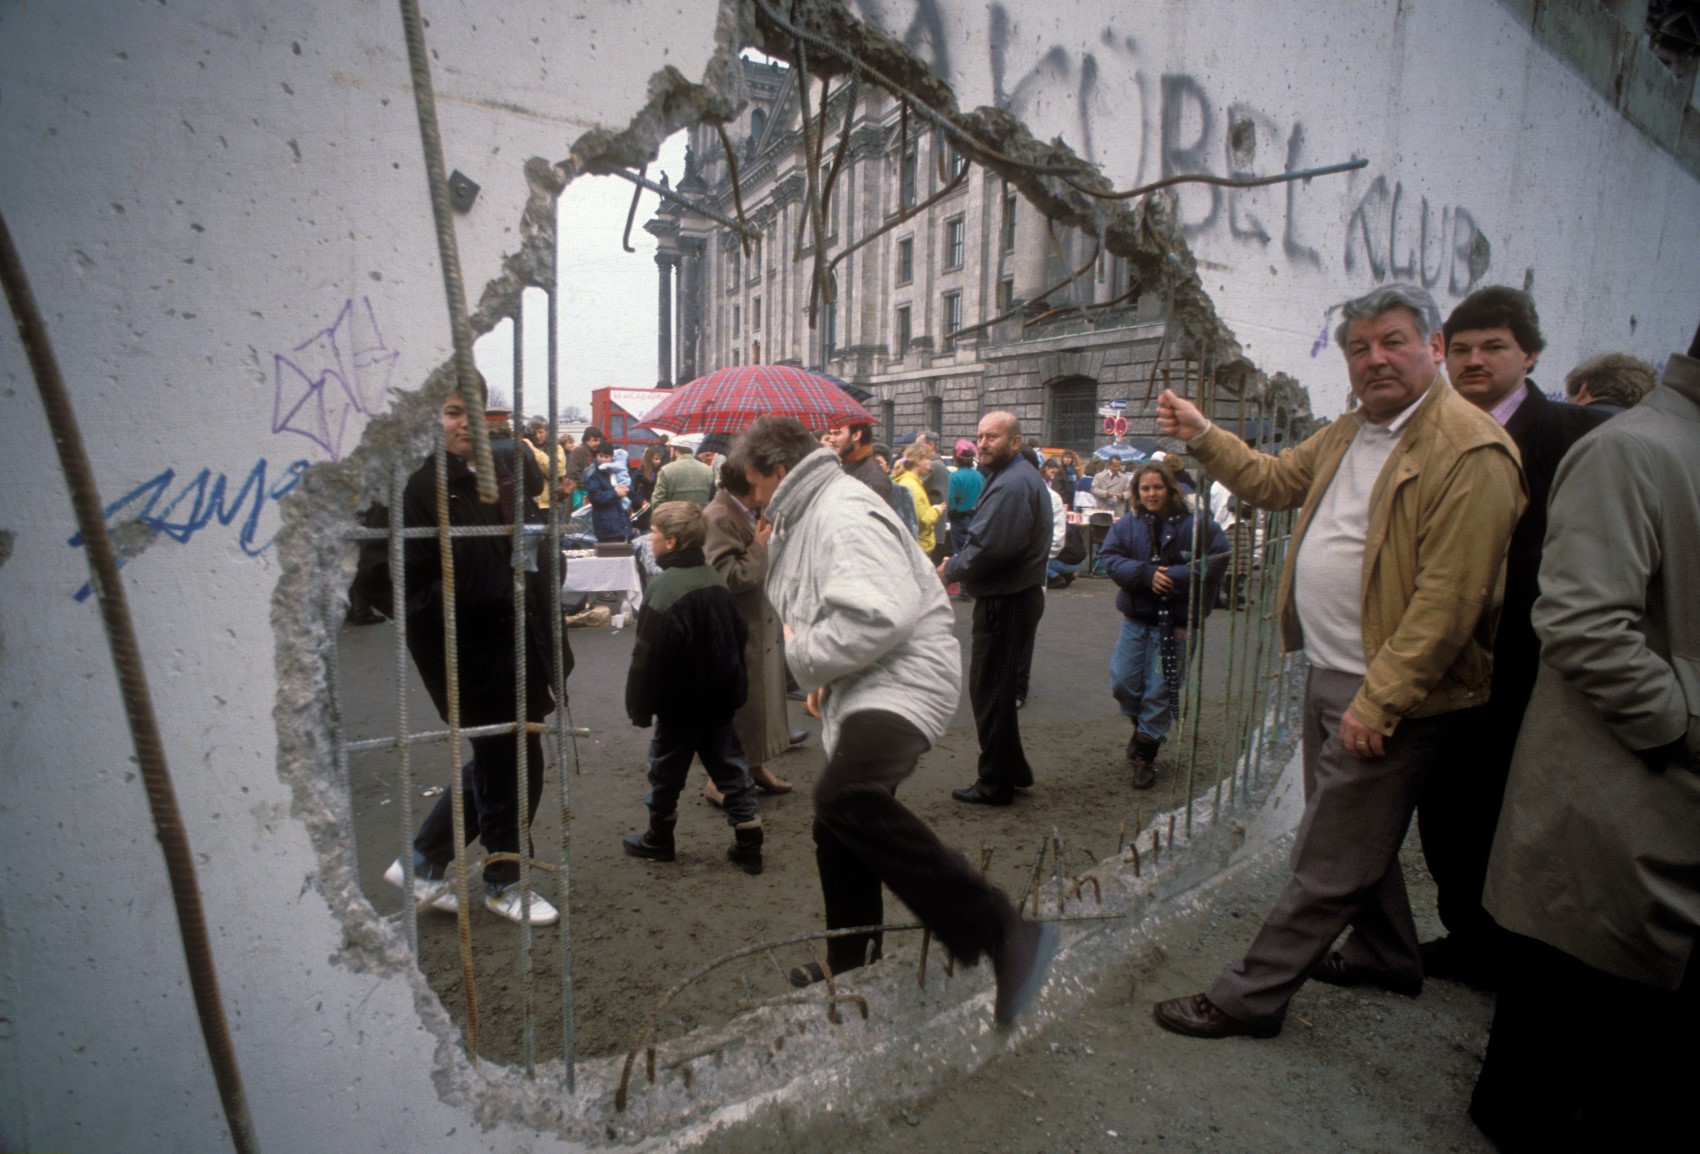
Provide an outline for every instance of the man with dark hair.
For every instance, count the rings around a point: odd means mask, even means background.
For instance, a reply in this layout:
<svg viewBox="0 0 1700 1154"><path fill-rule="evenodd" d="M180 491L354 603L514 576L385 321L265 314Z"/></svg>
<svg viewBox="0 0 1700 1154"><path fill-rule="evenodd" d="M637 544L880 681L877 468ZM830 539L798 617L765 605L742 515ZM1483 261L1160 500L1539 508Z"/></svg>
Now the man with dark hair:
<svg viewBox="0 0 1700 1154"><path fill-rule="evenodd" d="M828 759L815 790L814 837L828 929L880 924L883 920L882 883L890 889L964 965L989 954L996 974L995 1021L1007 1028L1038 992L1058 942L1055 928L1023 920L1013 904L896 799L895 792L949 725L960 696L960 657L949 604L921 555L886 503L844 473L834 455L795 420L771 416L755 422L734 449L771 531L767 595L783 623L787 661L807 696L808 711L819 718ZM802 987L880 955L877 935L829 939L826 967L810 962L791 971L791 983Z"/></svg>
<svg viewBox="0 0 1700 1154"><path fill-rule="evenodd" d="M1433 298L1415 285L1390 284L1345 304L1336 334L1359 407L1277 457L1255 451L1169 390L1158 399L1158 428L1181 440L1199 463L1236 495L1268 510L1300 508L1278 594L1285 647L1304 650L1309 662L1302 729L1305 806L1292 856L1292 877L1243 959L1229 966L1207 992L1157 1003L1152 1014L1165 1029L1194 1037L1273 1036L1280 1031L1290 1000L1307 978L1415 994L1424 974L1398 856L1420 793L1456 711L1482 701L1487 693L1506 547L1525 500L1514 444L1494 421L1454 392L1438 369L1446 351ZM1329 949L1347 925L1354 931L1338 953Z"/></svg>
<svg viewBox="0 0 1700 1154"><path fill-rule="evenodd" d="M459 725L464 728L516 723L514 605L511 535L454 537L452 551ZM520 893L518 853L531 854L529 829L542 795L545 763L539 734L525 735L528 799L522 824L518 793L518 760L521 747L514 731L469 738L473 757L460 770L466 842L479 838L487 855L511 855L505 860L489 862L482 871L484 906L508 920L546 926L558 921L558 912L542 895ZM513 502L540 491L545 481L529 452L517 455L521 477L510 474L516 454L494 457L500 499L492 505L478 500L477 480L468 464L473 446L464 396L458 389L446 398L441 411L451 526L513 526ZM418 537L405 543L406 643L420 676L445 722L450 716L442 554L436 538ZM460 902L451 868L455 855L452 786L441 793L412 842L412 896L426 908L457 913ZM540 722L556 707L552 686L547 598L527 596L524 607L525 721ZM409 529L437 526L436 463L433 458L410 477L403 495L403 522ZM405 890L408 875L400 856L384 872L387 882ZM571 648L563 651L564 675L572 670Z"/></svg>
<svg viewBox="0 0 1700 1154"><path fill-rule="evenodd" d="M1529 501L1513 533L1506 562L1503 610L1493 644L1491 690L1486 703L1458 712L1418 804L1418 825L1425 858L1436 883L1438 914L1447 934L1421 945L1424 974L1496 988L1504 968L1505 936L1482 907L1482 891L1513 749L1539 666L1540 645L1529 617L1539 591L1537 580L1547 522L1547 499L1561 459L1577 440L1606 419L1596 410L1549 401L1529 376L1544 345L1534 304L1525 292L1493 285L1471 294L1452 311L1443 328L1448 376L1457 392L1503 427L1519 451Z"/></svg>
<svg viewBox="0 0 1700 1154"><path fill-rule="evenodd" d="M568 460L568 473L575 481L583 477L584 470L594 464L596 447L606 439L597 427L588 427L584 430L580 444L573 449Z"/></svg>
<svg viewBox="0 0 1700 1154"><path fill-rule="evenodd" d="M1637 404L1655 385L1657 376L1654 366L1636 357L1622 353L1606 353L1591 358L1576 366L1565 378L1566 394L1571 403L1597 409L1609 416L1618 414Z"/></svg>
<svg viewBox="0 0 1700 1154"><path fill-rule="evenodd" d="M872 424L861 422L837 428L831 432L830 443L837 453L844 471L873 490L889 503L891 499L892 483L886 470L881 469L874 456Z"/></svg>
<svg viewBox="0 0 1700 1154"><path fill-rule="evenodd" d="M1462 330L1490 331L1504 328L1531 366L1546 346L1540 330L1539 319L1532 298L1525 292L1505 286L1487 286L1472 293L1451 312L1443 327L1448 342L1451 333ZM1459 387L1454 379L1454 389Z"/></svg>
<svg viewBox="0 0 1700 1154"><path fill-rule="evenodd" d="M952 798L968 804L1004 806L1012 804L1016 789L1031 786L1034 778L1020 739L1017 699L1024 654L1030 653L1044 606L1044 585L1054 526L1049 490L1035 467L1023 456L1021 426L1013 414L996 410L979 421L977 443L980 466L987 476L962 548L938 565L937 573L946 586L957 581L974 600L970 670L970 695L980 747L977 781L952 791Z"/></svg>

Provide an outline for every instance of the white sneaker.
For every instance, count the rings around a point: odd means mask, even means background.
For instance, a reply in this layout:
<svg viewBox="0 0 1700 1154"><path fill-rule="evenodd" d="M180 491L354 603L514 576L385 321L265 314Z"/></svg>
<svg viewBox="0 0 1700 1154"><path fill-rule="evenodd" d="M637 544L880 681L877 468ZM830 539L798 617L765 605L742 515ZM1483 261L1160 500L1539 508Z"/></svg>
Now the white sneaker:
<svg viewBox="0 0 1700 1154"><path fill-rule="evenodd" d="M414 895L421 909L433 909L451 914L458 913L458 898L453 886L453 878L427 879L414 874ZM397 888L405 891L405 876L402 862L398 857L384 873L385 880Z"/></svg>
<svg viewBox="0 0 1700 1154"><path fill-rule="evenodd" d="M488 910L517 924L523 923L522 896L519 884L515 882L502 889L498 894L486 893L485 905ZM546 926L556 924L559 920L559 912L549 901L533 890L530 899L531 922L535 926Z"/></svg>

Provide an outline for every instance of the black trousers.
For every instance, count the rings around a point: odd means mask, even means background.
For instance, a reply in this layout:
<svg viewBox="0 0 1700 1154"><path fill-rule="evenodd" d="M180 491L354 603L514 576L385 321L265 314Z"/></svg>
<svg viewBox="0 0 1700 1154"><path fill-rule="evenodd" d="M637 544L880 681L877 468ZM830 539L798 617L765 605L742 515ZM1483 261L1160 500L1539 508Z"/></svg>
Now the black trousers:
<svg viewBox="0 0 1700 1154"><path fill-rule="evenodd" d="M1040 585L1014 593L977 596L974 602L969 681L970 697L980 748L978 778L1001 789L1030 785L1034 777L1022 746L1015 700L1032 653L1038 625L1044 610L1044 590Z"/></svg>
<svg viewBox="0 0 1700 1154"><path fill-rule="evenodd" d="M1445 929L1485 965L1503 969L1511 936L1499 928L1481 904L1489 858L1500 815L1511 761L1529 694L1501 702L1501 686L1494 685L1494 698L1487 705L1454 714L1455 720L1417 805L1418 826L1424 857L1437 886L1437 912Z"/></svg>
<svg viewBox="0 0 1700 1154"><path fill-rule="evenodd" d="M461 784L463 794L466 843L480 838L486 853L518 853L517 744L513 734L469 738L474 758L462 767ZM421 825L413 842L419 876L434 878L444 877L447 864L453 861L452 795L445 789ZM527 734L528 785L529 803L526 820L528 831L541 799L545 767L540 734ZM517 860L488 863L482 874L488 885L504 886L518 880L519 866ZM535 855L528 836L526 853Z"/></svg>
<svg viewBox="0 0 1700 1154"><path fill-rule="evenodd" d="M1470 1116L1502 1152L1677 1149L1693 1127L1690 1097L1700 1080L1700 1059L1694 1044L1700 1032L1700 963L1692 957L1678 991L1657 990L1596 970L1571 956L1533 939L1508 934L1508 957L1514 969L1498 998L1487 1051L1471 1102Z"/></svg>
<svg viewBox="0 0 1700 1154"><path fill-rule="evenodd" d="M883 923L882 883L898 897L960 962L971 966L983 953L996 953L1019 914L1009 899L981 876L962 854L944 845L928 826L895 799L896 787L911 774L930 743L912 723L895 713L875 710L852 713L841 721L838 740L815 789L813 833L828 930ZM827 961L834 972L856 968L880 953L879 934L829 939Z"/></svg>

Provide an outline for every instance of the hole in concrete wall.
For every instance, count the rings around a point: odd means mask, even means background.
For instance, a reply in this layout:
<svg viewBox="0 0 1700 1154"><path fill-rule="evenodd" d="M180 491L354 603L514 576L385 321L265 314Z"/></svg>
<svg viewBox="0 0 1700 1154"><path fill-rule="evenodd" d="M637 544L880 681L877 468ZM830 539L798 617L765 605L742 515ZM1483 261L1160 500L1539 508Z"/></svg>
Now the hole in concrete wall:
<svg viewBox="0 0 1700 1154"><path fill-rule="evenodd" d="M819 6L817 35L868 66L854 94L842 59L812 48L812 82L798 89L793 41L764 17L740 30L775 58L722 57L706 90L670 74L626 133L590 133L558 170L532 160L532 197L524 212L525 250L483 294L474 322L481 333L480 362L494 381L515 359L512 323L531 334L544 326L546 256L555 225L617 251L623 220L571 210L597 173L634 168L677 127L687 131L691 155L667 183L714 217L647 196L639 221L678 265L668 289L671 342L656 328L605 355L620 381L639 387L687 379L752 356L802 363L866 388L887 436L930 424L952 443L989 408L1006 407L1080 451L1150 430L1149 402L1165 383L1200 393L1265 439L1294 434L1306 407L1290 381L1264 382L1214 314L1165 196L1113 202L1080 191L1108 187L1059 146L1036 143L1012 117L989 110L960 114L948 89L902 46L830 6ZM693 800L683 807L681 863L655 868L622 857L618 835L641 825L645 734L626 723L620 700L631 635L602 629L568 634L578 664L569 685L575 721L592 732L562 752L573 843L570 895L558 879L538 877L538 890L570 911L577 1053L580 1059L621 1053L662 990L709 955L822 924L807 835L808 789L763 804L772 838L791 837L792 852L760 879L747 879L722 861L727 834L718 813ZM351 756L343 779L330 737L395 732L397 667L392 625L336 634L352 549L322 541L322 524L350 525L349 509L388 496L392 471L423 461L450 376L446 365L369 429L360 451L296 505L280 545L291 572L278 591L280 661L321 669L316 697L279 703L281 758L325 861L324 889L347 929L346 964L408 973L413 964L396 917L401 897L381 877L405 842L392 753ZM517 1064L525 1046L524 998L535 1004L535 1050L541 1062L562 1051L560 930L533 931L531 992L520 989L521 937L516 927L474 911L481 1054L494 1063ZM507 1107L489 1082L471 1079L459 1055L466 1003L453 919L420 917L418 1011L438 1033L447 1094ZM785 991L777 969L761 958L716 974L674 1005L659 1028L672 1037ZM1250 727L1251 711L1223 698L1198 712L1209 734L1200 763L1230 766ZM561 860L561 782L551 765L535 832L542 861ZM1100 805L1064 814L1070 843L1108 850L1118 838ZM453 777L441 746L415 758L415 818ZM1032 848L1011 832L991 876L1021 893ZM410 729L439 724L410 661L401 667ZM595 300L602 287L577 261L560 261L560 300ZM521 341L526 413L536 412L549 365ZM1082 716L1059 721L1057 757L1080 758ZM565 373L556 414L588 406L584 381ZM601 327L586 314L559 330L566 349ZM808 783L820 756L808 750L778 769ZM1130 423L1119 433L1090 431L1113 400ZM913 324L907 348L892 342L899 307ZM339 647L334 701L324 657ZM914 266L901 278L896 263L907 239ZM570 175L560 215L552 199ZM1059 678L1077 675L1063 655Z"/></svg>

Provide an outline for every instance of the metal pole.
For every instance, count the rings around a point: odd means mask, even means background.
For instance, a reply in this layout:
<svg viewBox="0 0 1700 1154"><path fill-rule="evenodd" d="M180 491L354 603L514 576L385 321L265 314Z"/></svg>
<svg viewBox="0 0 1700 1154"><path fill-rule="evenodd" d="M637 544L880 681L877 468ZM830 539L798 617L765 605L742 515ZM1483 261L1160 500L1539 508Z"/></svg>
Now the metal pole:
<svg viewBox="0 0 1700 1154"><path fill-rule="evenodd" d="M513 346L511 434L513 440L512 473L513 488L511 562L514 630L513 635L515 711L514 740L517 802L515 814L521 911L520 932L520 965L523 1065L528 1078L535 1075L535 1004L533 982L531 903L531 828L529 743L527 698L528 648L526 621L526 568L525 512L527 504L525 458L530 455L521 418L524 406L524 332L525 286L522 282L513 316Z"/></svg>
<svg viewBox="0 0 1700 1154"><path fill-rule="evenodd" d="M561 468L558 440L559 299L558 258L560 212L557 197L554 241L548 246L547 297L548 370L547 375L549 427L547 445L551 477L550 513L546 541L551 627L552 673L556 699L556 734L554 767L558 782L561 844L558 883L563 1058L567 1093L576 1093L574 1007L571 920L571 828L570 789L564 761L568 741L577 761L576 730L572 725L569 701L566 690L564 625L560 598L564 575L560 536L563 511L557 494Z"/></svg>

